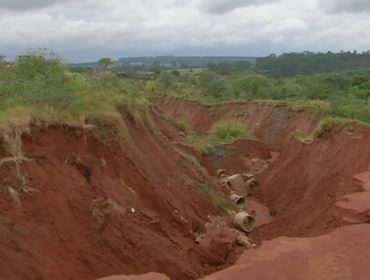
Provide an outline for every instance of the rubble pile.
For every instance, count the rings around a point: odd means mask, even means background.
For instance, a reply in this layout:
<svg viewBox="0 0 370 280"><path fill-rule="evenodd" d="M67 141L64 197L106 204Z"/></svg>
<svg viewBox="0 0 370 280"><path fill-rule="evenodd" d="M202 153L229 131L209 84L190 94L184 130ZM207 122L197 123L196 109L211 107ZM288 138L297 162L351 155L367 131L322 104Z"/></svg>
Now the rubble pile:
<svg viewBox="0 0 370 280"><path fill-rule="evenodd" d="M234 206L234 210L229 211L229 217L209 217L210 222L205 225L204 233L198 233L194 234L195 242L204 247L215 256L215 261L224 258L231 249L234 244L250 249L256 246L253 241L249 236L255 227L256 225L256 215L255 211L247 212L245 208L245 199L258 184L258 180L256 178L256 173L238 174L228 175L226 169L219 169L217 172L219 186L226 197L228 197Z"/></svg>

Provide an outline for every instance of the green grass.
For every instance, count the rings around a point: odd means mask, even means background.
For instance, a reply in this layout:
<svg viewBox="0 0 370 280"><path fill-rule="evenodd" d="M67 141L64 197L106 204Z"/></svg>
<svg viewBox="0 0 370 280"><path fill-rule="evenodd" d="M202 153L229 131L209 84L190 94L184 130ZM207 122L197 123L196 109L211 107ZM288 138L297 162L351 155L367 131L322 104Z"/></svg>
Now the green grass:
<svg viewBox="0 0 370 280"><path fill-rule="evenodd" d="M237 140L240 139L244 139L251 138L250 134L245 128L242 124L234 120L226 120L215 123L212 127L211 132L211 141L214 143L224 143Z"/></svg>
<svg viewBox="0 0 370 280"><path fill-rule="evenodd" d="M370 71L350 71L338 73L324 74L326 73L284 78L271 78L251 70L223 75L206 69L197 75L174 76L170 77L172 86L166 93L167 95L183 97L187 99L196 100L208 105L222 104L232 102L254 102L274 106L286 106L296 110L305 110L320 114L323 117L333 117L358 120L365 123L370 123ZM160 88L160 80L155 87Z"/></svg>
<svg viewBox="0 0 370 280"><path fill-rule="evenodd" d="M184 118L179 118L175 119L175 124L178 129L185 134L187 134L188 130L188 124L186 119Z"/></svg>
<svg viewBox="0 0 370 280"><path fill-rule="evenodd" d="M212 190L208 185L197 181L194 181L192 185L194 189L203 194L211 200L214 204L218 206L222 213L226 215L229 211L231 207L231 206L227 199L226 200L223 196L219 195Z"/></svg>
<svg viewBox="0 0 370 280"><path fill-rule="evenodd" d="M19 126L26 126L32 124L44 125L57 124L67 124L77 126L84 125L84 121L91 116L111 114L119 112L122 107L135 119L146 119L149 106L146 81L121 80L111 73L80 73L72 72L62 64L58 57L48 53L31 53L16 59L13 71L0 72L0 96L1 100L0 107L0 127Z"/></svg>
<svg viewBox="0 0 370 280"><path fill-rule="evenodd" d="M312 142L314 138L314 134L311 132L304 132L298 129L294 132L294 136L303 142L307 143Z"/></svg>
<svg viewBox="0 0 370 280"><path fill-rule="evenodd" d="M237 140L246 139L251 139L252 137L249 131L241 123L236 120L222 120L212 125L211 130L209 134L205 136L193 134L188 136L189 142L202 152L207 152L211 150L215 147L219 145L230 143Z"/></svg>
<svg viewBox="0 0 370 280"><path fill-rule="evenodd" d="M177 154L183 159L191 163L193 167L197 170L201 170L203 168L200 164L197 158L194 156L190 154L179 148L175 147L174 149Z"/></svg>
<svg viewBox="0 0 370 280"><path fill-rule="evenodd" d="M326 132L331 130L332 128L337 127L342 131L348 132L352 132L355 126L361 126L370 127L370 124L365 123L358 120L345 118L331 117L327 117L323 119L322 119L317 126L313 132L313 134L315 137L323 135Z"/></svg>
<svg viewBox="0 0 370 280"><path fill-rule="evenodd" d="M356 126L370 127L370 124L365 123L358 120L345 118L331 117L326 117L322 119L313 130L308 132L304 132L298 129L294 132L294 136L301 140L301 141L306 143L311 142L317 137L321 137L327 132L333 129L333 128L337 128L337 132L341 131L348 132L352 132Z"/></svg>

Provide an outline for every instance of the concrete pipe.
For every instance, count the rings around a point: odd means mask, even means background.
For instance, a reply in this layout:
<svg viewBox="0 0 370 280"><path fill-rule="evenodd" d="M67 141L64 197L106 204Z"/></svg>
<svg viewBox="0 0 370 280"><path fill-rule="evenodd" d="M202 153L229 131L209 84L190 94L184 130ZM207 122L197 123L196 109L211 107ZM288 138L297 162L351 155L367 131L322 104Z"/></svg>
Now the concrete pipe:
<svg viewBox="0 0 370 280"><path fill-rule="evenodd" d="M248 188L253 187L257 185L258 185L258 181L254 178L250 179L246 182L246 184Z"/></svg>
<svg viewBox="0 0 370 280"><path fill-rule="evenodd" d="M244 197L238 195L234 193L232 195L231 193L230 200L237 205L244 205L245 201Z"/></svg>
<svg viewBox="0 0 370 280"><path fill-rule="evenodd" d="M224 169L220 169L216 170L216 171L218 178L221 178L221 176L226 174L226 170Z"/></svg>
<svg viewBox="0 0 370 280"><path fill-rule="evenodd" d="M251 232L255 227L255 218L254 216L247 213L248 212L243 211L236 214L234 218L234 226L237 228L246 232Z"/></svg>

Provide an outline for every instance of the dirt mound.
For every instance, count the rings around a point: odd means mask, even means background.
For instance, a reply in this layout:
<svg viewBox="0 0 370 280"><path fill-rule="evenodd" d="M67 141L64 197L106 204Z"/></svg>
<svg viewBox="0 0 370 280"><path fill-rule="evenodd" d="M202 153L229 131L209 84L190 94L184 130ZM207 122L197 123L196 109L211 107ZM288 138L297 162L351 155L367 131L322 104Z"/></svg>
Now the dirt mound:
<svg viewBox="0 0 370 280"><path fill-rule="evenodd" d="M264 242L260 249L246 251L234 266L204 278L206 280L217 280L230 279L237 280L241 279L260 280L270 279L285 280L336 279L345 279L349 280L368 279L370 272L370 268L368 264L370 263L370 241L368 237L370 233L370 224L362 224L353 226L341 227L329 234L314 238L293 238L281 237L268 242Z"/></svg>

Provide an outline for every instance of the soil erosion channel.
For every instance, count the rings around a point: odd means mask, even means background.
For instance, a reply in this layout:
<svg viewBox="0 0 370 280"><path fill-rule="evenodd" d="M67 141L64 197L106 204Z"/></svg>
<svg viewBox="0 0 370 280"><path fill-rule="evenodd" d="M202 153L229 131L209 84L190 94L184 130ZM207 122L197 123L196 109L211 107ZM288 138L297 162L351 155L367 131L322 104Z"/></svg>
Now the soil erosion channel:
<svg viewBox="0 0 370 280"><path fill-rule="evenodd" d="M55 126L51 127L32 126L26 130L17 130L3 134L0 151L0 279L97 279L113 275L145 275L141 276L113 276L111 279L217 279L245 279L266 279L266 265L275 271L274 279L364 279L369 277L370 248L369 234L370 200L370 133L368 129L355 126L349 131L335 126L321 132L309 143L296 135L313 131L318 124L318 117L301 111L297 112L288 108L250 103L209 106L180 99L165 99L153 106L146 118L138 118L126 108L119 108L119 117L108 116L88 119L84 127ZM230 174L256 172L259 185L253 189L245 202L245 210L255 212L256 228L248 235L258 247L248 249L237 244L235 232L225 211L229 197L223 195L218 182L218 169L225 169ZM242 140L216 147L209 152L202 153L192 146L174 122L180 117L186 120L189 131L205 136L216 121L228 119L237 120L247 127L254 136L253 140Z"/></svg>

